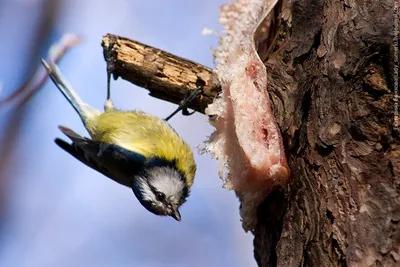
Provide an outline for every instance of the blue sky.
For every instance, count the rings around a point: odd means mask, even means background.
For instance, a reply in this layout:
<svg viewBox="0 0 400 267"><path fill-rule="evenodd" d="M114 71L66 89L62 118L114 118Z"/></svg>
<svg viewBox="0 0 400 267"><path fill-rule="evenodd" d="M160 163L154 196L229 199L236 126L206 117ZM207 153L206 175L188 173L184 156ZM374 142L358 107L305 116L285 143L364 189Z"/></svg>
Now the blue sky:
<svg viewBox="0 0 400 267"><path fill-rule="evenodd" d="M184 139L194 148L198 170L191 195L181 210L182 219L180 223L170 218L155 216L141 207L131 190L112 181L82 164L57 147L53 141L55 137L63 137L56 126L65 125L87 136L78 116L52 83L48 81L40 92L30 101L12 158L8 166L6 180L2 182L3 213L0 219L0 267L98 266L183 266L255 266L252 251L252 235L243 232L238 212L239 203L233 192L225 190L217 174L217 162L208 155L198 155L194 146L201 144L212 131L204 115L196 114L190 117L175 116L170 123ZM100 44L102 36L108 33L118 34L156 47L211 67L213 63L210 48L216 46L217 38L213 36L201 36L201 30L205 27L220 31L218 20L219 7L228 0L179 0L162 1L118 0L112 1L80 0L60 1L59 13L48 40L48 45L56 41L66 32L76 33L83 38L83 42L69 51L60 62L60 68L84 101L98 108L102 108L106 93L106 79L105 64ZM34 38L38 35L37 22L42 14L44 0L1 0L0 5L0 57L4 63L0 65L1 98L10 93L24 81L28 74L26 57L30 57ZM164 118L175 106L148 96L146 90L140 89L125 81L119 80L112 83L112 94L115 105L123 109L140 109ZM9 107L0 107L0 130L13 110ZM45 56L48 46L43 48L43 54L35 56L39 65L40 57Z"/></svg>

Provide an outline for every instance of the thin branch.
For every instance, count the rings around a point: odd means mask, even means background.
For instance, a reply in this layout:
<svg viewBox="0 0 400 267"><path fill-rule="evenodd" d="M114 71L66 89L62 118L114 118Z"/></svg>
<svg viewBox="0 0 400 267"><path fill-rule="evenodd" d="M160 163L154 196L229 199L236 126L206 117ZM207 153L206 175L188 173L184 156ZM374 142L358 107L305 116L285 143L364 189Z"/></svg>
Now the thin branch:
<svg viewBox="0 0 400 267"><path fill-rule="evenodd" d="M212 73L212 69L191 61L129 39L111 34L107 34L102 41L104 56L107 63L107 70L112 73L115 79L119 77L149 90L151 96L175 103L179 103L187 94L189 90L195 90L199 85L204 85L204 90L201 96L192 103L189 107L204 114L204 110L207 106L221 90L218 82Z"/></svg>
<svg viewBox="0 0 400 267"><path fill-rule="evenodd" d="M31 97L37 93L43 86L47 79L48 75L44 69L42 65L39 65L36 70L33 76L32 76L19 88L14 92L8 96L3 99L0 99L0 107L4 105L9 103L16 102L14 106L21 106L29 101ZM80 42L80 38L73 34L64 34L60 40L56 43L51 46L48 57L48 61L58 62L70 48L76 45Z"/></svg>

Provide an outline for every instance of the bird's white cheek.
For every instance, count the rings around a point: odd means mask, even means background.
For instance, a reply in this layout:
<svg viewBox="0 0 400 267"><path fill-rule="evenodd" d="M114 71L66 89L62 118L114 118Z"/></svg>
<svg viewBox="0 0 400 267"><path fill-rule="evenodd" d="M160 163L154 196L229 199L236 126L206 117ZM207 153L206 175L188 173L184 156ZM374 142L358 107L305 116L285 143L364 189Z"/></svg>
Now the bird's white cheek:
<svg viewBox="0 0 400 267"><path fill-rule="evenodd" d="M141 183L140 185L141 185L142 196L143 200L147 201L151 201L155 199L155 197L152 191L149 186L145 183Z"/></svg>

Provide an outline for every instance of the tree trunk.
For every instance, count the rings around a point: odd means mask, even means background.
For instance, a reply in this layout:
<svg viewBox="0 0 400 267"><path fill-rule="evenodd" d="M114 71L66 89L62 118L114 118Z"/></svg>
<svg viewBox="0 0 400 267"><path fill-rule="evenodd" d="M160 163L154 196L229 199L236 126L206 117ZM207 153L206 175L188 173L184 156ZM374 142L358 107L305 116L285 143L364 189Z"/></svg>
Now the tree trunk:
<svg viewBox="0 0 400 267"><path fill-rule="evenodd" d="M270 195L258 209L258 224L255 230L254 251L258 266L400 266L400 152L398 128L394 126L395 108L394 82L397 78L393 71L395 61L393 41L394 2L390 0L377 1L347 0L340 1L328 0L301 0L284 4L282 26L290 36L266 62L270 96L274 103L274 111L284 139L287 157L292 173L292 182L287 192L277 191Z"/></svg>

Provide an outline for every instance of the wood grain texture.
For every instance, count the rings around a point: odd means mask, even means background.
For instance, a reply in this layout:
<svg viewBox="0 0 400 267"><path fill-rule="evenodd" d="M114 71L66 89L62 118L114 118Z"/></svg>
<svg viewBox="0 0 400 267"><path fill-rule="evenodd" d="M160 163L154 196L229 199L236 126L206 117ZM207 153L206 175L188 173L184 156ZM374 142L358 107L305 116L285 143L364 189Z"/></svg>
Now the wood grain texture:
<svg viewBox="0 0 400 267"><path fill-rule="evenodd" d="M127 38L122 37L110 34L103 37L102 43L105 59L108 63L109 67L115 78L120 77L150 91L150 95L174 103L179 103L186 95L189 90L193 90L200 85L204 85L204 90L202 95L192 103L189 107L195 110L203 113L206 107L221 90L218 83L214 77L211 69L202 65L158 49Z"/></svg>

